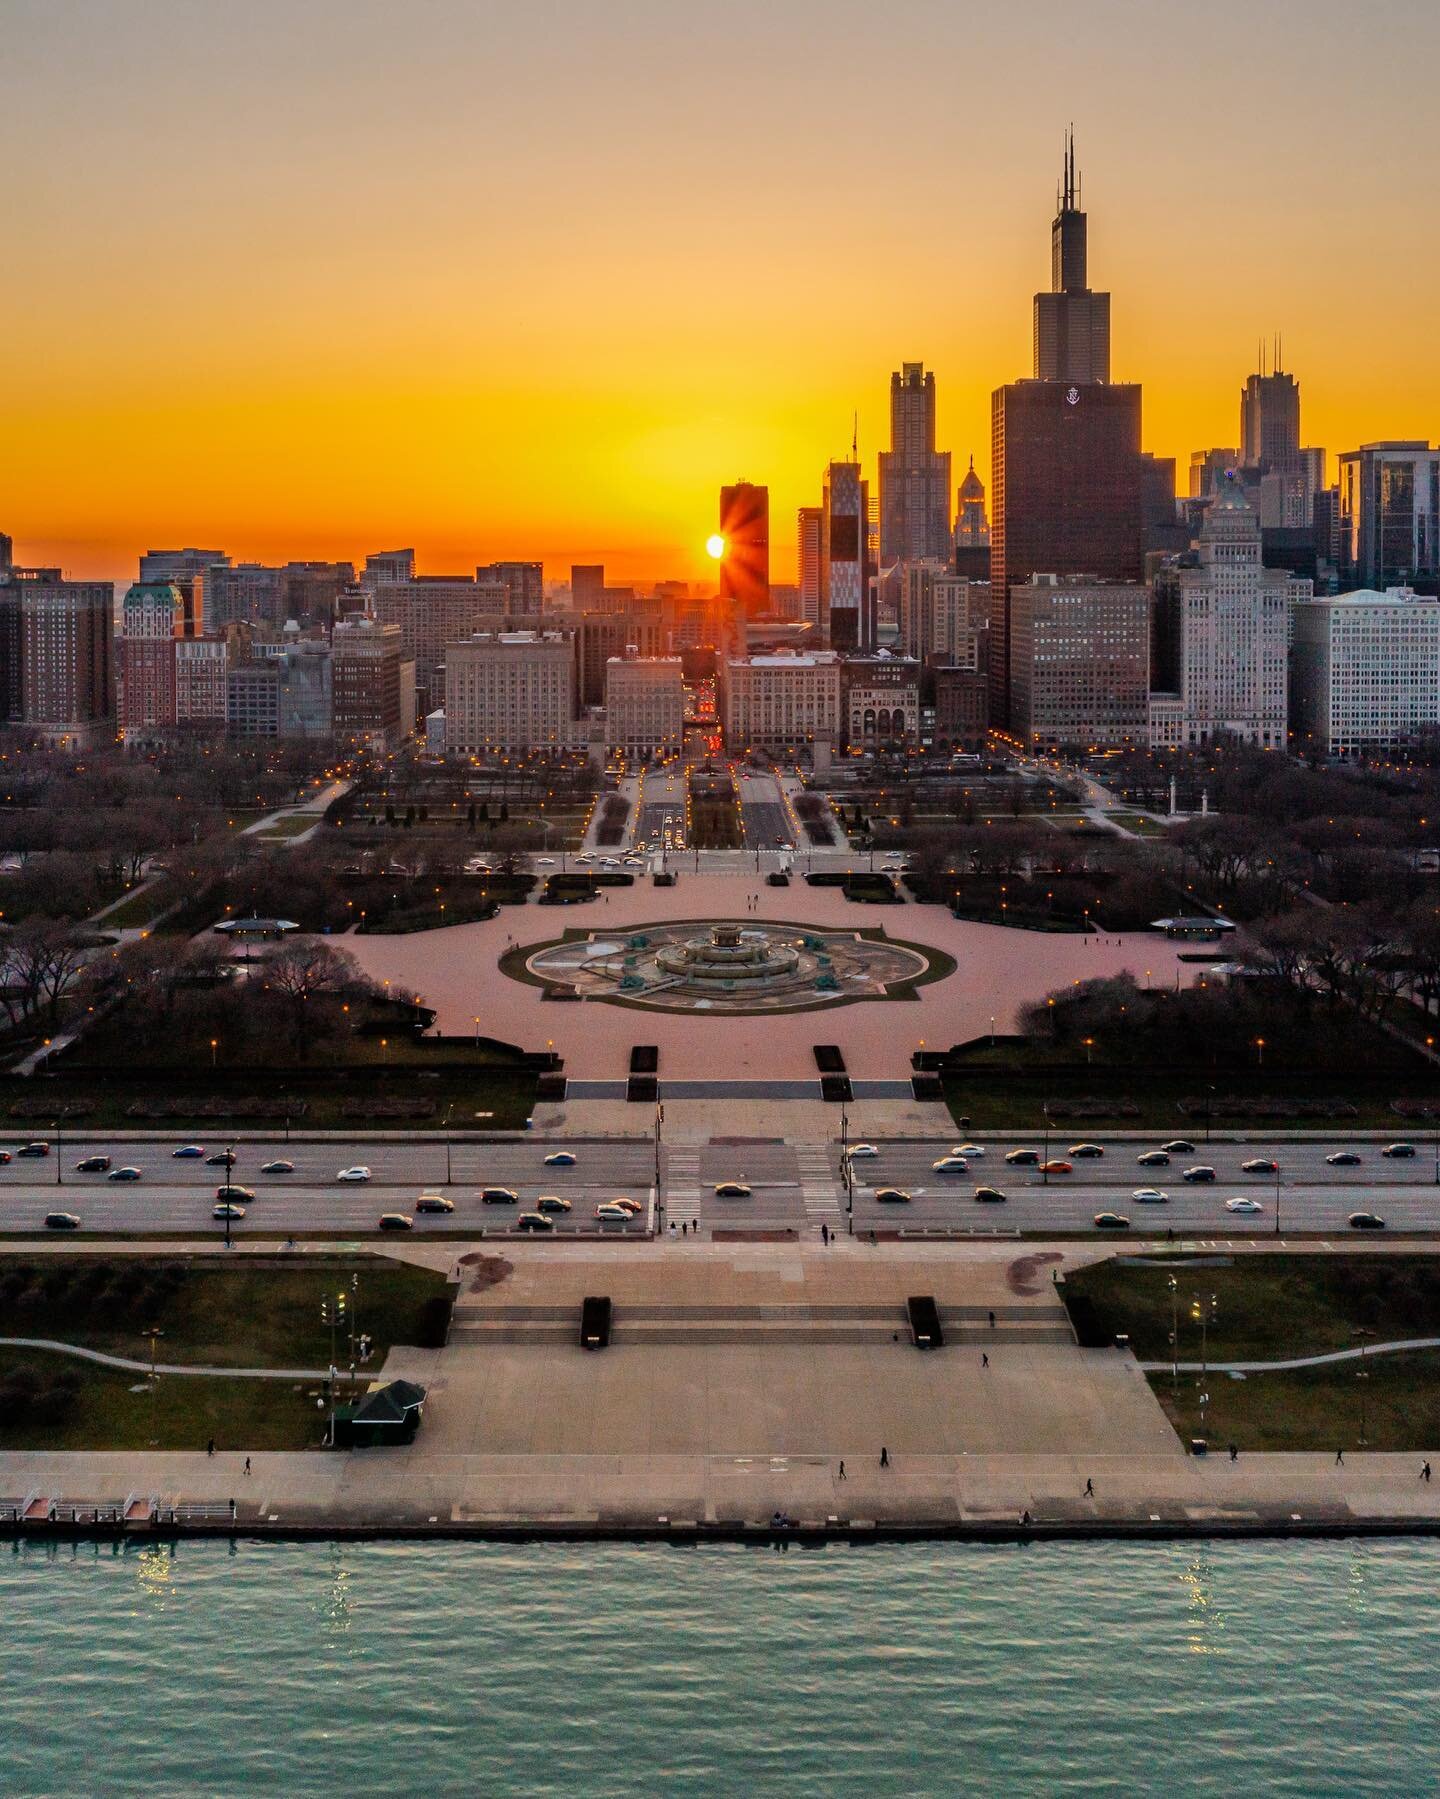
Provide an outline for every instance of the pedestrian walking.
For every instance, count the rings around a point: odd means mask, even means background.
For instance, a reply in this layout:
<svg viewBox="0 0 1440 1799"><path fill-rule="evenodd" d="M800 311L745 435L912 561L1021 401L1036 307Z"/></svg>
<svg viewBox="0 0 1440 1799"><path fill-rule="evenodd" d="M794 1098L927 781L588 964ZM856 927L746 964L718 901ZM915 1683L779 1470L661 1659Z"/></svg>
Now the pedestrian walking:
<svg viewBox="0 0 1440 1799"><path fill-rule="evenodd" d="M213 1437L209 1439L207 1449L207 1455L213 1459L215 1452L215 1441Z"/></svg>
<svg viewBox="0 0 1440 1799"><path fill-rule="evenodd" d="M991 1309L988 1314L988 1322L991 1329L996 1328L996 1313Z"/></svg>
<svg viewBox="0 0 1440 1799"><path fill-rule="evenodd" d="M1335 1459L1336 1465L1343 1465L1343 1449L1337 1449Z"/></svg>
<svg viewBox="0 0 1440 1799"><path fill-rule="evenodd" d="M1085 1497L1094 1497L1094 1492L1093 1479L1087 1478L1085 1489Z"/></svg>
<svg viewBox="0 0 1440 1799"><path fill-rule="evenodd" d="M1421 1471L1421 1479L1428 1484L1431 1479L1431 1465L1428 1460L1423 1463Z"/></svg>
<svg viewBox="0 0 1440 1799"><path fill-rule="evenodd" d="M838 1474L838 1479L842 1481L847 1479L844 1460L839 1461Z"/></svg>
<svg viewBox="0 0 1440 1799"><path fill-rule="evenodd" d="M1229 1459L1233 1464L1238 1458L1238 1450L1236 1445L1232 1442L1229 1446Z"/></svg>
<svg viewBox="0 0 1440 1799"><path fill-rule="evenodd" d="M252 1471L251 1463L251 1459L248 1455L245 1459L244 1468L243 1472L246 1477L250 1476Z"/></svg>
<svg viewBox="0 0 1440 1799"><path fill-rule="evenodd" d="M989 1364L988 1353L982 1352L981 1364L982 1368L988 1368Z"/></svg>
<svg viewBox="0 0 1440 1799"><path fill-rule="evenodd" d="M888 1468L890 1464L888 1454L888 1447L882 1446L880 1457L880 1466L883 1468Z"/></svg>

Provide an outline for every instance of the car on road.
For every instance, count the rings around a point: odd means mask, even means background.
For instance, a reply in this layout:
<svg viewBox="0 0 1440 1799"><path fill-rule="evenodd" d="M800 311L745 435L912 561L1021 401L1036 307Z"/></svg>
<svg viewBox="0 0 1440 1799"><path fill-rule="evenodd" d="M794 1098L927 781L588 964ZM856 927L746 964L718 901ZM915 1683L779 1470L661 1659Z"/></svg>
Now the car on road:
<svg viewBox="0 0 1440 1799"><path fill-rule="evenodd" d="M221 1167L234 1163L236 1157L233 1151L214 1152L205 1158L206 1166Z"/></svg>
<svg viewBox="0 0 1440 1799"><path fill-rule="evenodd" d="M595 1217L603 1223L629 1222L632 1215L627 1208L612 1202L602 1202L595 1207Z"/></svg>
<svg viewBox="0 0 1440 1799"><path fill-rule="evenodd" d="M1132 1191L1132 1200L1139 1204L1168 1204L1168 1194L1162 1190L1152 1187L1143 1187Z"/></svg>
<svg viewBox="0 0 1440 1799"><path fill-rule="evenodd" d="M12 1152L7 1149L0 1149L0 1165L8 1165L12 1160Z"/></svg>
<svg viewBox="0 0 1440 1799"><path fill-rule="evenodd" d="M1162 1150L1152 1150L1140 1154L1137 1158L1137 1165L1144 1167L1165 1167L1170 1165L1171 1159L1169 1152Z"/></svg>
<svg viewBox="0 0 1440 1799"><path fill-rule="evenodd" d="M540 1195L536 1202L538 1210L542 1213L569 1213L573 1208L572 1201L565 1197L554 1195Z"/></svg>
<svg viewBox="0 0 1440 1799"><path fill-rule="evenodd" d="M1004 1160L1008 1166L1031 1166L1038 1165L1040 1158L1040 1153L1034 1149L1018 1148L1006 1153Z"/></svg>
<svg viewBox="0 0 1440 1799"><path fill-rule="evenodd" d="M55 1230L74 1230L80 1228L81 1220L79 1216L70 1212L51 1212L46 1215L44 1220L45 1228Z"/></svg>
<svg viewBox="0 0 1440 1799"><path fill-rule="evenodd" d="M620 1206L632 1217L640 1215L644 1209L641 1203L630 1196L617 1196L607 1203Z"/></svg>
<svg viewBox="0 0 1440 1799"><path fill-rule="evenodd" d="M552 1218L539 1212L522 1212L517 1219L517 1230L532 1232L550 1232L556 1228Z"/></svg>
<svg viewBox="0 0 1440 1799"><path fill-rule="evenodd" d="M75 1171L85 1173L100 1173L109 1171L112 1166L112 1157L101 1153L84 1157L75 1163Z"/></svg>
<svg viewBox="0 0 1440 1799"><path fill-rule="evenodd" d="M505 1187L493 1186L487 1186L481 1189L480 1196L482 1203L489 1204L518 1204L518 1194L513 1190Z"/></svg>
<svg viewBox="0 0 1440 1799"><path fill-rule="evenodd" d="M382 1231L410 1231L413 1227L413 1220L410 1215L398 1212L390 1212L380 1215L377 1224L378 1229Z"/></svg>
<svg viewBox="0 0 1440 1799"><path fill-rule="evenodd" d="M203 1158L205 1152L202 1146L188 1144L179 1146L172 1151L172 1159L198 1159Z"/></svg>
<svg viewBox="0 0 1440 1799"><path fill-rule="evenodd" d="M888 1204L900 1204L911 1203L911 1194L907 1191L898 1187L887 1186L876 1188L874 1192L874 1198L877 1203Z"/></svg>
<svg viewBox="0 0 1440 1799"><path fill-rule="evenodd" d="M1174 1139L1160 1146L1162 1150L1171 1154L1193 1154L1195 1150L1194 1143L1186 1139Z"/></svg>
<svg viewBox="0 0 1440 1799"><path fill-rule="evenodd" d="M1040 1172L1047 1175L1060 1175L1074 1173L1073 1164L1068 1160L1053 1158L1039 1164Z"/></svg>
<svg viewBox="0 0 1440 1799"><path fill-rule="evenodd" d="M1327 1155L1325 1159L1330 1166L1356 1166L1361 1164L1362 1158L1358 1152L1346 1150L1340 1150Z"/></svg>
<svg viewBox="0 0 1440 1799"><path fill-rule="evenodd" d="M979 1203L1006 1203L1006 1195L994 1186L982 1185L975 1188L973 1196L975 1201Z"/></svg>
<svg viewBox="0 0 1440 1799"><path fill-rule="evenodd" d="M565 1151L557 1151L546 1155L544 1159L544 1166L572 1167L576 1165L577 1159L573 1152Z"/></svg>
<svg viewBox="0 0 1440 1799"><path fill-rule="evenodd" d="M872 1144L861 1142L849 1146L844 1153L850 1160L861 1159L867 1159L877 1157L879 1153L878 1149Z"/></svg>
<svg viewBox="0 0 1440 1799"><path fill-rule="evenodd" d="M972 1143L962 1143L951 1148L948 1154L972 1160L984 1158L986 1152L983 1147Z"/></svg>
<svg viewBox="0 0 1440 1799"><path fill-rule="evenodd" d="M136 1182L142 1179L142 1170L132 1164L113 1169L107 1175L108 1180L114 1182Z"/></svg>
<svg viewBox="0 0 1440 1799"><path fill-rule="evenodd" d="M1094 1215L1094 1224L1097 1229L1128 1229L1131 1221L1125 1216L1112 1211L1103 1211Z"/></svg>
<svg viewBox="0 0 1440 1799"><path fill-rule="evenodd" d="M1181 1177L1185 1182L1193 1184L1214 1182L1216 1175L1214 1166L1204 1165L1196 1165L1184 1170Z"/></svg>
<svg viewBox="0 0 1440 1799"><path fill-rule="evenodd" d="M246 1207L242 1204L230 1201L224 1201L213 1205L211 1215L213 1219L221 1221L243 1219L246 1215Z"/></svg>
<svg viewBox="0 0 1440 1799"><path fill-rule="evenodd" d="M734 1180L728 1180L715 1183L714 1192L717 1197L738 1198L752 1196L752 1189L750 1185L742 1181Z"/></svg>
<svg viewBox="0 0 1440 1799"><path fill-rule="evenodd" d="M43 1158L48 1156L50 1152L50 1146L48 1142L38 1140L27 1143L18 1149L16 1155L21 1158Z"/></svg>
<svg viewBox="0 0 1440 1799"><path fill-rule="evenodd" d="M1105 1153L1103 1146L1088 1141L1071 1146L1068 1153L1073 1159L1094 1159L1103 1157Z"/></svg>
<svg viewBox="0 0 1440 1799"><path fill-rule="evenodd" d="M1397 1142L1387 1145L1382 1151L1382 1156L1389 1159L1414 1159L1417 1153L1414 1145L1407 1142Z"/></svg>
<svg viewBox="0 0 1440 1799"><path fill-rule="evenodd" d="M958 1173L967 1171L969 1164L966 1158L956 1155L949 1155L940 1158L932 1163L932 1170L944 1173Z"/></svg>
<svg viewBox="0 0 1440 1799"><path fill-rule="evenodd" d="M1244 1214L1257 1214L1263 1212L1264 1208L1261 1203L1249 1197L1240 1196L1229 1199L1225 1203L1225 1208L1229 1213Z"/></svg>
<svg viewBox="0 0 1440 1799"><path fill-rule="evenodd" d="M1253 1174L1275 1174L1279 1172L1279 1165L1276 1160L1269 1158L1253 1158L1241 1163L1241 1172Z"/></svg>
<svg viewBox="0 0 1440 1799"><path fill-rule="evenodd" d="M421 1192L415 1203L415 1212L420 1213L449 1214L454 1212L454 1202L449 1197L433 1191Z"/></svg>
<svg viewBox="0 0 1440 1799"><path fill-rule="evenodd" d="M1351 1214L1348 1221L1350 1228L1357 1230L1380 1230L1385 1228L1385 1219L1374 1212L1366 1211L1358 1211Z"/></svg>
<svg viewBox="0 0 1440 1799"><path fill-rule="evenodd" d="M215 1200L248 1204L253 1202L256 1196L252 1189L239 1184L223 1184L215 1188Z"/></svg>
<svg viewBox="0 0 1440 1799"><path fill-rule="evenodd" d="M341 1170L337 1174L336 1178L338 1182L352 1184L368 1182L372 1177L371 1169L367 1166L361 1165L356 1165Z"/></svg>
<svg viewBox="0 0 1440 1799"><path fill-rule="evenodd" d="M294 1163L285 1159L277 1159L263 1163L260 1172L268 1175L289 1174L295 1171Z"/></svg>

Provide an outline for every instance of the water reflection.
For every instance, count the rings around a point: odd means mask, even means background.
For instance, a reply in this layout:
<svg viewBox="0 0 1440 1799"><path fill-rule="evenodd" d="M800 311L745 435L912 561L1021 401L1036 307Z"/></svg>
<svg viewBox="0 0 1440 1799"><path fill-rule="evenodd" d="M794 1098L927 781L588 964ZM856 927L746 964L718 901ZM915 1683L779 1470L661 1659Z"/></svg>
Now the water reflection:
<svg viewBox="0 0 1440 1799"><path fill-rule="evenodd" d="M1202 1546L1191 1555L1181 1574L1181 1579L1188 1592L1188 1607L1186 1641L1188 1652L1195 1655L1212 1655L1221 1653L1222 1646L1218 1639L1225 1626L1225 1620L1219 1609L1215 1588L1215 1573L1211 1557L1207 1549Z"/></svg>
<svg viewBox="0 0 1440 1799"><path fill-rule="evenodd" d="M169 1544L144 1546L135 1558L136 1572L140 1588L159 1609L164 1609L173 1592L173 1549Z"/></svg>

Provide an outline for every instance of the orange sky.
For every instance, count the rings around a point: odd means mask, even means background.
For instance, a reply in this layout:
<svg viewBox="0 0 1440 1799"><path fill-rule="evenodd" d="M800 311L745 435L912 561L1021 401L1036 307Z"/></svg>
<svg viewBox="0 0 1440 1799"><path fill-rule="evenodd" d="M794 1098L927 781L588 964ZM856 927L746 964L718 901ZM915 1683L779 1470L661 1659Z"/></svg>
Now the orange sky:
<svg viewBox="0 0 1440 1799"><path fill-rule="evenodd" d="M124 578L144 547L196 543L242 557L347 556L413 543L430 573L507 555L604 561L616 577L704 576L719 483L740 476L770 483L776 578L791 572L794 508L817 500L824 461L847 450L853 409L872 476L892 367L921 358L938 373L942 444L989 476L989 391L1029 371L1030 294L1048 278L1048 229L1064 124L1073 116L1091 221L1091 280L1113 292L1114 376L1143 381L1146 446L1165 455L1236 440L1237 396L1260 336L1280 329L1303 391L1303 438L1337 451L1367 438L1440 434L1440 365L1432 337L1440 248L1431 229L1435 165L1419 116L1385 109L1440 49L1440 7L1380 0L1363 14L1329 0L1157 7L1137 0L1033 1L981 18L947 0L734 0L723 9L663 0L508 1L252 0L235 9L170 0L0 0L5 32L6 273L0 289L0 519L21 559Z"/></svg>

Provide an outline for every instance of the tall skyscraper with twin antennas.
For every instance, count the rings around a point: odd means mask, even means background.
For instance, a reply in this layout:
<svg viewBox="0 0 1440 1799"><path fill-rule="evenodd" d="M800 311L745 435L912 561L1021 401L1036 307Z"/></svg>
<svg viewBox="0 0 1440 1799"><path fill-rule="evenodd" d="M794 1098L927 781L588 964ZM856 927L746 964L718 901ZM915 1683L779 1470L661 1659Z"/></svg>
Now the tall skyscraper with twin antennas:
<svg viewBox="0 0 1440 1799"><path fill-rule="evenodd" d="M1110 293L1092 291L1088 286L1087 214L1081 208L1072 129L1067 135L1062 176L1057 193L1057 210L1052 226L1052 258L1051 291L1035 294L1033 321L1035 379L1081 384L1109 382L1110 375Z"/></svg>

